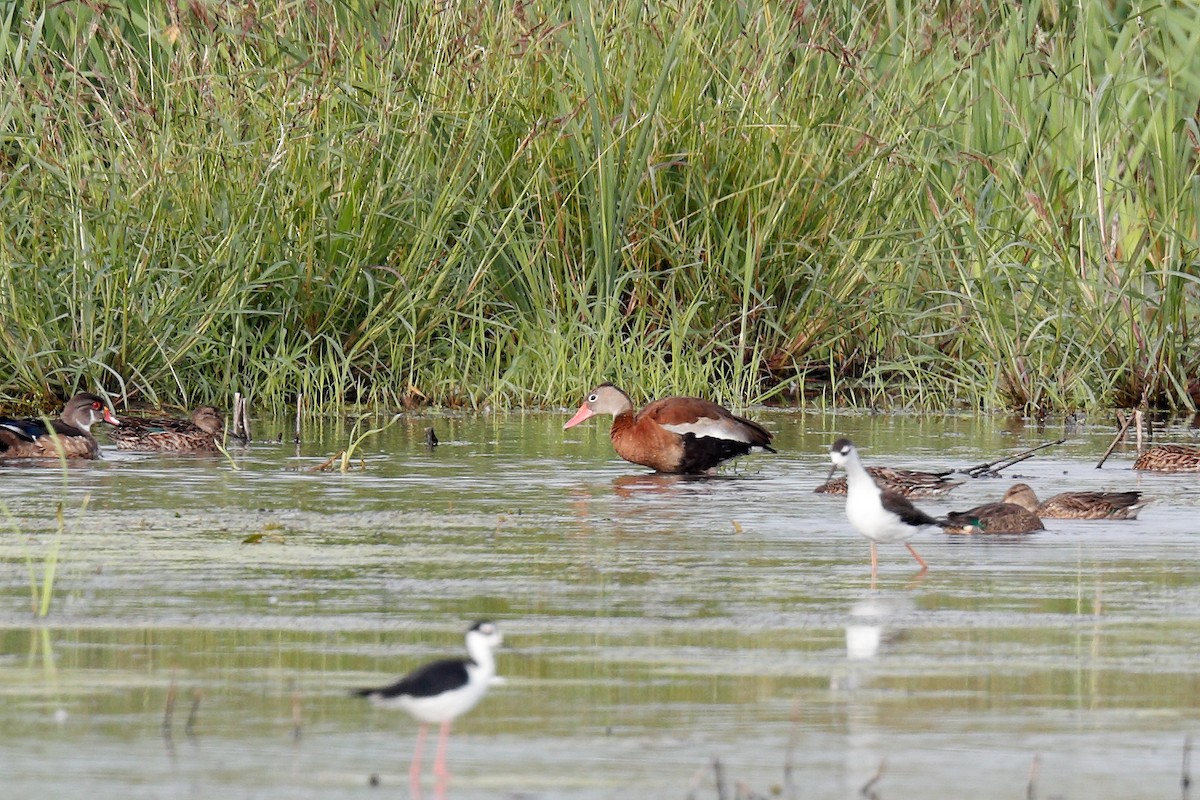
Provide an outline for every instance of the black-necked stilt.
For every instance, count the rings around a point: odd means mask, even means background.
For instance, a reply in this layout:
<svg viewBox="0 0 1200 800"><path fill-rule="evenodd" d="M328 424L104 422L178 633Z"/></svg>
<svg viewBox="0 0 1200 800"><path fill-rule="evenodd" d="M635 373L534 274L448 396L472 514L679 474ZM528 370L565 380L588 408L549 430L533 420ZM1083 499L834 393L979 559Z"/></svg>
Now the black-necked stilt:
<svg viewBox="0 0 1200 800"><path fill-rule="evenodd" d="M947 533L1022 534L1044 530L1044 526L1037 514L1017 504L1006 502L994 502L981 505L963 512L949 512L943 527Z"/></svg>
<svg viewBox="0 0 1200 800"><path fill-rule="evenodd" d="M1138 512L1150 501L1141 499L1141 493L1137 491L1113 492L1064 492L1040 502L1031 487L1023 483L1013 485L1004 495L1004 502L1018 504L1042 518L1078 519L1089 520L1115 520L1136 519Z"/></svg>
<svg viewBox="0 0 1200 800"><path fill-rule="evenodd" d="M916 508L903 496L880 488L863 465L853 444L849 439L840 438L831 445L830 456L833 463L829 474L830 478L839 466L847 472L846 512L850 522L860 534L870 540L872 575L873 580L877 572L877 559L876 544L902 541L924 571L928 565L906 540L922 528L939 525L939 521Z"/></svg>
<svg viewBox="0 0 1200 800"><path fill-rule="evenodd" d="M421 723L410 772L410 780L417 794L424 745L429 723L440 723L441 727L434 770L440 782L444 782L448 776L445 764L445 751L452 721L475 706L487 692L496 675L494 650L502 644L502 634L494 623L481 620L466 632L467 659L446 659L427 663L389 686L355 690L354 695L368 698L375 706L405 710Z"/></svg>

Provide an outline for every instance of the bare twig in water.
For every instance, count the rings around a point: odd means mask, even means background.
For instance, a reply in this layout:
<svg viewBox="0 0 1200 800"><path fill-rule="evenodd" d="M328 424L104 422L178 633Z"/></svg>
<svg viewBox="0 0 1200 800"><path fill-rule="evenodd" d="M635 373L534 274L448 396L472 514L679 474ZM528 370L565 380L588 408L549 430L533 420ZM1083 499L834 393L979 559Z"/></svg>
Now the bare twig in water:
<svg viewBox="0 0 1200 800"><path fill-rule="evenodd" d="M719 757L714 756L711 763L716 787L718 800L727 800L727 790L725 782L724 768Z"/></svg>
<svg viewBox="0 0 1200 800"><path fill-rule="evenodd" d="M239 392L235 392L233 404L233 418L231 435L246 442L251 441L248 413L248 398Z"/></svg>
<svg viewBox="0 0 1200 800"><path fill-rule="evenodd" d="M859 793L864 797L873 799L877 797L874 790L875 785L880 781L885 773L887 763L886 758L881 760L880 764L875 775L862 786Z"/></svg>
<svg viewBox="0 0 1200 800"><path fill-rule="evenodd" d="M1026 794L1027 800L1036 800L1037 794L1037 780L1040 767L1040 754L1035 754L1032 760L1027 783Z"/></svg>
<svg viewBox="0 0 1200 800"><path fill-rule="evenodd" d="M1100 469L1111 454L1117 445L1124 437L1136 415L1131 413L1127 418L1122 411L1117 411L1117 417L1119 425L1119 429L1116 435L1094 468Z"/></svg>
<svg viewBox="0 0 1200 800"><path fill-rule="evenodd" d="M165 703L164 715L162 723L162 732L165 737L170 738L172 734L172 727L173 713L177 692L177 686L175 678L175 671L172 670L171 677Z"/></svg>
<svg viewBox="0 0 1200 800"><path fill-rule="evenodd" d="M194 737L195 722L197 720L199 708L203 695L201 690L198 688L193 691L193 700L185 728L185 733L189 738Z"/></svg>
<svg viewBox="0 0 1200 800"><path fill-rule="evenodd" d="M293 739L297 741L301 739L302 735L302 705L300 692L296 691L292 693L292 710L293 732Z"/></svg>
<svg viewBox="0 0 1200 800"><path fill-rule="evenodd" d="M734 800L767 800L766 796L760 794L752 789L742 781L737 781L735 789L735 795Z"/></svg>
<svg viewBox="0 0 1200 800"><path fill-rule="evenodd" d="M335 463L341 460L345 452L344 450L338 452L319 465L311 468L314 471L327 471L331 469Z"/></svg>
<svg viewBox="0 0 1200 800"><path fill-rule="evenodd" d="M251 436L248 412L248 397L242 396L240 401L241 405L241 411L240 415L241 421L241 434L244 438L246 442L250 442L252 438Z"/></svg>
<svg viewBox="0 0 1200 800"><path fill-rule="evenodd" d="M792 724L790 728L783 769L783 797L787 800L797 800L797 788L795 782L795 774L794 757L798 744L800 724L802 716L799 699L793 702L791 718Z"/></svg>
<svg viewBox="0 0 1200 800"><path fill-rule="evenodd" d="M1065 437L1055 441L1044 443L1011 457L977 465L962 471L973 478L988 477L999 477L1000 470L1010 467L1031 457L1037 452L1045 448L1062 444L1066 441Z"/></svg>
<svg viewBox="0 0 1200 800"><path fill-rule="evenodd" d="M301 443L301 424L302 416L303 392L297 393L296 404L295 429L293 442L297 444Z"/></svg>
<svg viewBox="0 0 1200 800"><path fill-rule="evenodd" d="M1183 753L1183 757L1181 781L1182 796L1183 800L1188 800L1190 796L1191 777L1190 776L1190 759L1192 743L1192 739L1190 735L1185 738Z"/></svg>

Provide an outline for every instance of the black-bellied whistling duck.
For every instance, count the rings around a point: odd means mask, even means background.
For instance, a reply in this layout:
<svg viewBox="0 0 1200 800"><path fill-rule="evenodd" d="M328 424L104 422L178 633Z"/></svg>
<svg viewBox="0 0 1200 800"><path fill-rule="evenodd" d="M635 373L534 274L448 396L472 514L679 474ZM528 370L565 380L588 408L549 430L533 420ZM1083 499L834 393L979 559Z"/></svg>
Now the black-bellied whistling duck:
<svg viewBox="0 0 1200 800"><path fill-rule="evenodd" d="M654 401L635 414L632 401L624 391L606 382L592 390L577 412L563 427L570 428L598 414L606 414L614 417L610 435L615 451L625 460L649 467L661 473L703 474L725 461L746 454L755 446L775 453L770 446L772 434L755 422L736 416L718 404L696 397L674 396Z"/></svg>
<svg viewBox="0 0 1200 800"><path fill-rule="evenodd" d="M1013 484L1004 496L1004 502L1019 505L1043 518L1094 520L1117 520L1136 519L1138 513L1148 501L1141 499L1141 493L1137 491L1111 492L1096 492L1088 491L1060 493L1040 503L1034 490L1025 483Z"/></svg>
<svg viewBox="0 0 1200 800"><path fill-rule="evenodd" d="M109 438L115 442L118 449L171 452L204 452L216 450L216 442L225 427L219 410L212 406L202 405L195 410L189 420L174 418L152 418L126 417L119 428L109 432Z"/></svg>
<svg viewBox="0 0 1200 800"><path fill-rule="evenodd" d="M98 458L100 446L89 430L99 420L117 427L120 423L103 399L91 393L78 393L67 402L59 419L48 422L38 418L14 418L0 417L0 459L17 458L57 458L61 455L68 458Z"/></svg>

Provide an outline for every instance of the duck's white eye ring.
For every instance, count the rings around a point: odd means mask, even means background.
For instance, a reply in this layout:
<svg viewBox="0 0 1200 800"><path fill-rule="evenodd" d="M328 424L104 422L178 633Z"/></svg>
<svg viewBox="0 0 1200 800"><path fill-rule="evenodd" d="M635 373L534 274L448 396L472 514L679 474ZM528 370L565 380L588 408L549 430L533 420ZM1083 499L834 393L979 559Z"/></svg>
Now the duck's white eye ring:
<svg viewBox="0 0 1200 800"><path fill-rule="evenodd" d="M588 397L588 402L593 402L597 401L598 397L598 395L594 393Z"/></svg>

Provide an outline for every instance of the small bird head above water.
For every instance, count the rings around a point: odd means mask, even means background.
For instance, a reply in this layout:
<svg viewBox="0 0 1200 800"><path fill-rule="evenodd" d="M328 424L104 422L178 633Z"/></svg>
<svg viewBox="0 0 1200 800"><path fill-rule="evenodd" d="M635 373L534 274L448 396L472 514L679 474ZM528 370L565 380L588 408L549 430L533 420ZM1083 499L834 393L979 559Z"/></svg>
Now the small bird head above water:
<svg viewBox="0 0 1200 800"><path fill-rule="evenodd" d="M855 447L849 439L844 437L836 440L830 447L830 456L832 463L826 482L830 480L838 468L843 466L856 457Z"/></svg>
<svg viewBox="0 0 1200 800"><path fill-rule="evenodd" d="M223 419L219 411L216 407L208 405L201 405L196 408L191 417L192 424L202 431L215 436L219 435L222 431L224 426Z"/></svg>
<svg viewBox="0 0 1200 800"><path fill-rule="evenodd" d="M468 650L475 646L482 646L493 650L503 645L503 636L497 625L490 621L479 621L467 632Z"/></svg>

